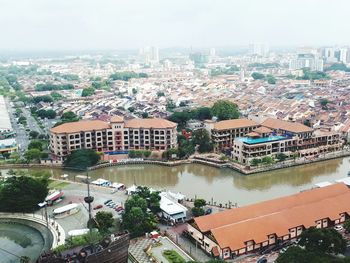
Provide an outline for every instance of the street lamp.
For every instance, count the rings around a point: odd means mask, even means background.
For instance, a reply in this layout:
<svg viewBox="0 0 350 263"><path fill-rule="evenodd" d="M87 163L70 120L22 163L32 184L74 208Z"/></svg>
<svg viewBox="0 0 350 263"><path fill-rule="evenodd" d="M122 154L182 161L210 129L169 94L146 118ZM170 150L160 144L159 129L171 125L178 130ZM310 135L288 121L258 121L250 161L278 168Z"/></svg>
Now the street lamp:
<svg viewBox="0 0 350 263"><path fill-rule="evenodd" d="M84 201L88 206L88 214L89 218L88 222L88 226L90 234L92 233L92 229L91 225L92 215L91 203L94 201L94 197L90 195L90 183L88 169L89 171L89 166L83 167L72 167L66 166L63 168L69 169L81 171L85 171L86 173L87 190L88 190L87 196L84 197Z"/></svg>

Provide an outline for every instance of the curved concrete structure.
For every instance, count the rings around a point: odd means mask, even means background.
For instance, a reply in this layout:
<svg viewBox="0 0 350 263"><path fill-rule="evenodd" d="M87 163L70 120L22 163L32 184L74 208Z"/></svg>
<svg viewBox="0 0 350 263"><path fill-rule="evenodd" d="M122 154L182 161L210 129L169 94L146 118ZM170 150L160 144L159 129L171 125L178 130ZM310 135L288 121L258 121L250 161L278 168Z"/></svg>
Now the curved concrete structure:
<svg viewBox="0 0 350 263"><path fill-rule="evenodd" d="M63 228L55 221L49 218L47 223L40 215L34 214L9 213L0 213L0 218L9 219L18 219L31 221L42 225L48 228L52 235L53 239L51 248L54 248L65 243L65 232Z"/></svg>

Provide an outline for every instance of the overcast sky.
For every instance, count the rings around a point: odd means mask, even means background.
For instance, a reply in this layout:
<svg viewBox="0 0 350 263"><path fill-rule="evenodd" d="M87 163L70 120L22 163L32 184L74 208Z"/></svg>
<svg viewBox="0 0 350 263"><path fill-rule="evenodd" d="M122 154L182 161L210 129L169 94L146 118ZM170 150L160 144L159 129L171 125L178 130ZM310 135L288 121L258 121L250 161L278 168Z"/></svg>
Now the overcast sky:
<svg viewBox="0 0 350 263"><path fill-rule="evenodd" d="M0 49L23 50L68 50L91 49L118 49L135 48L152 45L162 47L215 47L244 45L255 42L267 42L270 46L293 45L329 45L333 44L350 45L350 0L171 0L40 0L0 0Z"/></svg>

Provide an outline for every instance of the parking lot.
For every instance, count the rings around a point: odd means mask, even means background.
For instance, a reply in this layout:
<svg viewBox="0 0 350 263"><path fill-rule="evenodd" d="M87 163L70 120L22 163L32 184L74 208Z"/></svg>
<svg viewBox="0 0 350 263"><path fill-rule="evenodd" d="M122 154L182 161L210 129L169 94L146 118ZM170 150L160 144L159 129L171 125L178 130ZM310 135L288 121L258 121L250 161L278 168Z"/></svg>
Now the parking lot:
<svg viewBox="0 0 350 263"><path fill-rule="evenodd" d="M61 207L70 203L78 203L80 206L80 210L78 213L56 220L62 226L66 233L71 230L76 229L86 228L88 219L88 209L87 205L84 201L84 197L87 196L87 184L70 183L64 186L62 190L64 193L64 197L63 201L55 205L48 208L48 215L51 216L54 209ZM103 205L100 209L92 210L92 217L99 211L107 211L112 213L114 218L119 218L122 216L113 209L103 204L106 201L112 199L114 203L119 205L124 206L127 196L124 191L118 191L112 194L112 189L90 185L91 196L95 197L91 207L93 208L99 205ZM38 211L39 214L43 214L43 209Z"/></svg>

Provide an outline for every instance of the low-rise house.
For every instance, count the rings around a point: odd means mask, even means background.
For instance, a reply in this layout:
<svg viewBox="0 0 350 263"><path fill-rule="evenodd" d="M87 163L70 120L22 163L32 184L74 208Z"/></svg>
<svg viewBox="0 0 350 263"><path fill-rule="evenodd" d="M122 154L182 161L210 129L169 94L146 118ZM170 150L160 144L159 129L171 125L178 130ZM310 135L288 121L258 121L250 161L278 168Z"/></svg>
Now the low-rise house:
<svg viewBox="0 0 350 263"><path fill-rule="evenodd" d="M159 194L161 196L160 205L161 213L163 218L170 222L175 223L185 222L187 215L187 211L188 209L179 203L178 202L174 197L170 195L166 192L163 192Z"/></svg>
<svg viewBox="0 0 350 263"><path fill-rule="evenodd" d="M343 183L338 183L332 185L314 189L287 196L266 201L209 215L194 218L188 221L187 230L189 234L205 252L215 257L223 259L231 259L243 254L252 253L263 250L272 245L296 238L306 229L310 227L325 228L339 224L350 218L350 189Z"/></svg>

